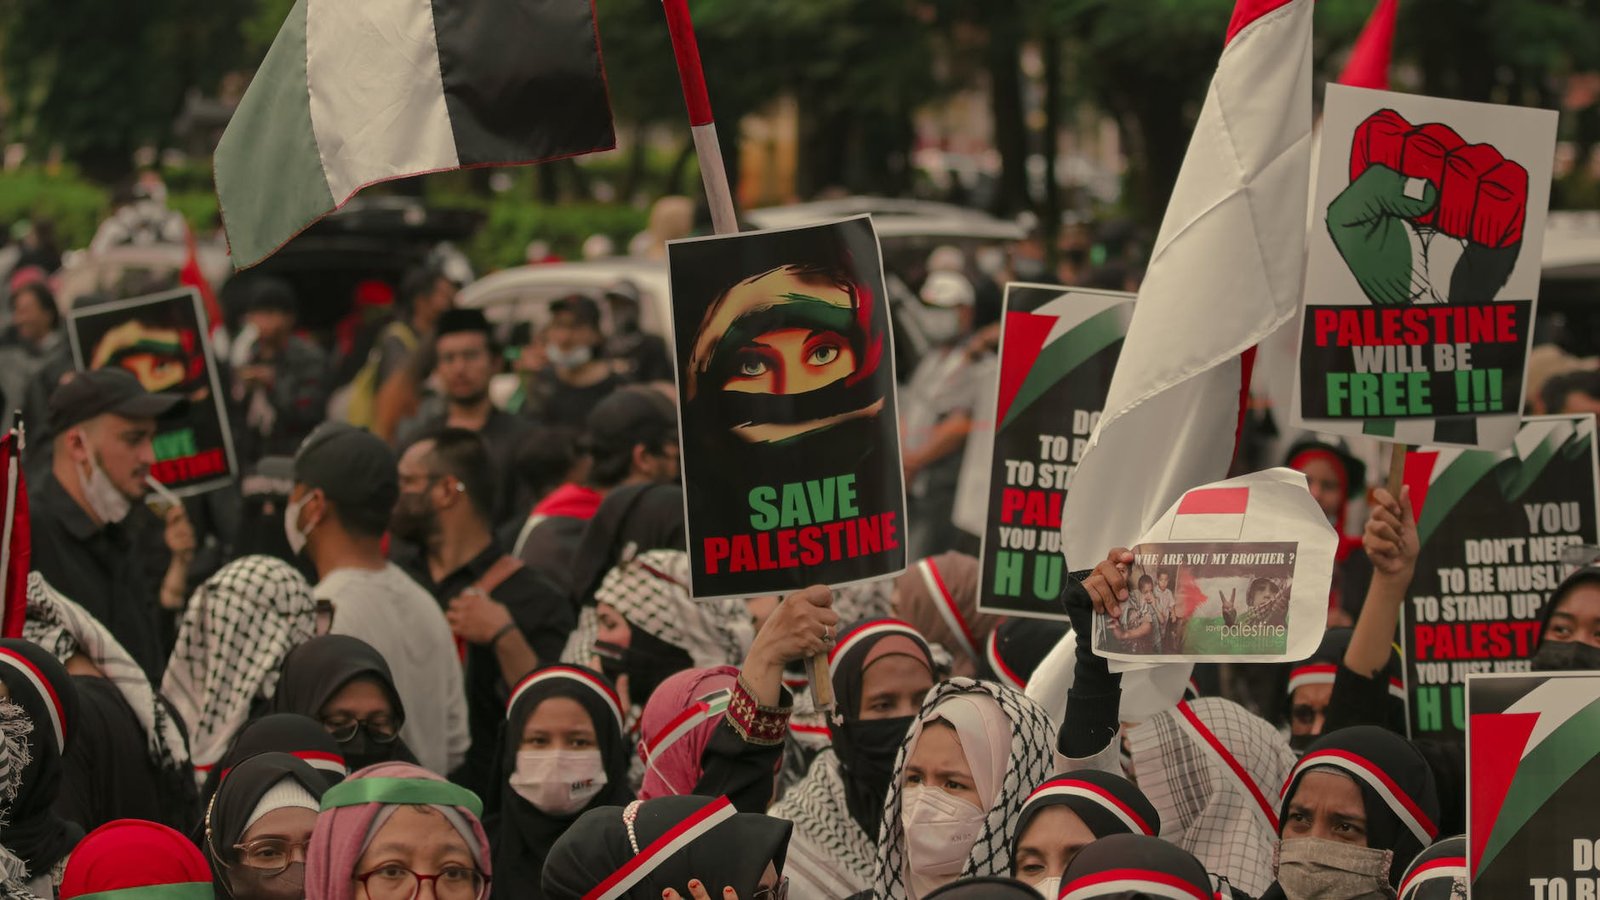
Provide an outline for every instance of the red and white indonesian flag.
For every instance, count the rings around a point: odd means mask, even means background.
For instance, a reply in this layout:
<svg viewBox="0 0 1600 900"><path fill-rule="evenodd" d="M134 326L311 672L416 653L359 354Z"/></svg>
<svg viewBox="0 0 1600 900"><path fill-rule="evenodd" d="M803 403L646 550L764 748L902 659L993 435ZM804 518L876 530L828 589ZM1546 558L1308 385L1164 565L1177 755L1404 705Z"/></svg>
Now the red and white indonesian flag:
<svg viewBox="0 0 1600 900"><path fill-rule="evenodd" d="M1312 0L1237 0L1225 47L1165 215L1099 426L1073 477L1063 524L1064 545L1070 564L1086 569L1113 547L1131 543L1187 489L1225 477L1232 459L1248 372L1241 356L1297 313L1301 296L1312 124L1311 79Z"/></svg>
<svg viewBox="0 0 1600 900"><path fill-rule="evenodd" d="M297 0L222 137L215 154L215 181L235 265L253 265L369 184L418 174L476 166L530 163L610 149L615 141L591 0Z"/></svg>
<svg viewBox="0 0 1600 900"><path fill-rule="evenodd" d="M1216 540L1231 541L1238 540L1243 530L1251 492L1248 487L1214 488L1193 490L1183 496L1176 510L1170 534L1171 540Z"/></svg>

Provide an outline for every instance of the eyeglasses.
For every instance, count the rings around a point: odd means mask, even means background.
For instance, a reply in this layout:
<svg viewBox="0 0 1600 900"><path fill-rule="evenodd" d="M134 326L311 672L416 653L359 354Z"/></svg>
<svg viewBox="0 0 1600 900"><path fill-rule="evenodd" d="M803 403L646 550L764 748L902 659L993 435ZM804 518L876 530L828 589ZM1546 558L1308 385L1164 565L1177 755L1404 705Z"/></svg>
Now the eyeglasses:
<svg viewBox="0 0 1600 900"><path fill-rule="evenodd" d="M237 853L239 863L246 867L272 875L283 872L291 862L298 861L305 862L309 841L290 841L279 838L264 838L233 846Z"/></svg>
<svg viewBox="0 0 1600 900"><path fill-rule="evenodd" d="M440 900L486 900L490 878L475 869L463 866L446 866L435 874L421 874L399 864L387 864L364 874L356 875L355 880L362 883L370 900L418 900L423 882L432 882L434 896Z"/></svg>
<svg viewBox="0 0 1600 900"><path fill-rule="evenodd" d="M783 877L775 887L760 887L753 892L751 900L787 900L789 889L789 881L788 877Z"/></svg>
<svg viewBox="0 0 1600 900"><path fill-rule="evenodd" d="M358 719L347 716L326 717L321 719L323 726L336 741L342 743L352 740L355 736L358 728L365 731L375 742L386 744L395 740L402 725L401 720L388 714L377 714L364 719Z"/></svg>

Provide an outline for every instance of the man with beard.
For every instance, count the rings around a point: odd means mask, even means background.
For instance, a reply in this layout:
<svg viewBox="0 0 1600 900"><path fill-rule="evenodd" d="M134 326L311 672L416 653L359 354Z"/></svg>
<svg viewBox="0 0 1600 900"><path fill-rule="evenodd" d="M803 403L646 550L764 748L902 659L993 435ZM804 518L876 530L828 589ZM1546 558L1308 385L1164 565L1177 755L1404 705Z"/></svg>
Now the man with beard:
<svg viewBox="0 0 1600 900"><path fill-rule="evenodd" d="M535 427L530 421L495 408L489 397L489 383L498 370L498 351L488 318L478 309L451 309L440 316L434 338L435 372L447 405L444 413L421 419L402 431L400 443L402 447L447 428L462 429L480 434L488 451L497 490L490 508L491 523L497 525L505 520L512 510L512 468L518 446Z"/></svg>
<svg viewBox="0 0 1600 900"><path fill-rule="evenodd" d="M443 607L457 639L467 644L465 680L471 749L453 778L482 794L490 787L488 780L494 769L496 738L511 688L531 670L556 661L573 624L573 610L559 586L502 551L494 539L489 510L496 494L486 442L478 435L462 428L449 428L413 444L398 461L400 493L391 521L391 533L423 546L425 554L409 572Z"/></svg>

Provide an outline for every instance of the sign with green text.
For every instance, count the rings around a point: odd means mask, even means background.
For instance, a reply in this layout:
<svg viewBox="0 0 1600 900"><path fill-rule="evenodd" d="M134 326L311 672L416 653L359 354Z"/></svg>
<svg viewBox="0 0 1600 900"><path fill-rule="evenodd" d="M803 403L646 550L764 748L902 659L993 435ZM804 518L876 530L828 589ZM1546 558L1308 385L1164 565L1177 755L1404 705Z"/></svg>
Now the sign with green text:
<svg viewBox="0 0 1600 900"><path fill-rule="evenodd" d="M1304 292L1294 421L1312 431L1380 436L1404 443L1503 449L1516 436L1522 407L1524 375L1538 291L1557 122L1554 111L1452 101L1333 85L1328 90Z"/></svg>
<svg viewBox="0 0 1600 900"><path fill-rule="evenodd" d="M840 585L892 575L905 569L905 498L898 429L892 342L879 245L869 217L861 216L830 224L670 242L668 250L676 354L683 478L693 594L697 599L783 594L814 584Z"/></svg>
<svg viewBox="0 0 1600 900"><path fill-rule="evenodd" d="M155 461L150 475L180 496L196 494L230 483L237 472L231 432L221 390L221 384L200 298L192 287L72 309L67 328L76 367L82 371L118 365L136 376L149 392L181 395L186 402L160 421L153 442Z"/></svg>

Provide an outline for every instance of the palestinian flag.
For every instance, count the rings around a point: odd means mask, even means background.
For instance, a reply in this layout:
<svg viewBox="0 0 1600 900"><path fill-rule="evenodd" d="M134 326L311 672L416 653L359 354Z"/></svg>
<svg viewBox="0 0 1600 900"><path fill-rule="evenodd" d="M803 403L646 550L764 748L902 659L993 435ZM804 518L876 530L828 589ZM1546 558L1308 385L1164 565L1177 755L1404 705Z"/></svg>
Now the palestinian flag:
<svg viewBox="0 0 1600 900"><path fill-rule="evenodd" d="M1469 796L1468 838L1473 897L1528 896L1529 879L1575 874L1574 841L1593 846L1594 798L1600 794L1600 749L1593 737L1600 732L1600 672L1470 676L1467 683Z"/></svg>
<svg viewBox="0 0 1600 900"><path fill-rule="evenodd" d="M233 259L238 268L255 264L367 185L413 175L468 167L533 163L614 148L615 141L591 0L297 0L228 126L215 152L215 180Z"/></svg>

